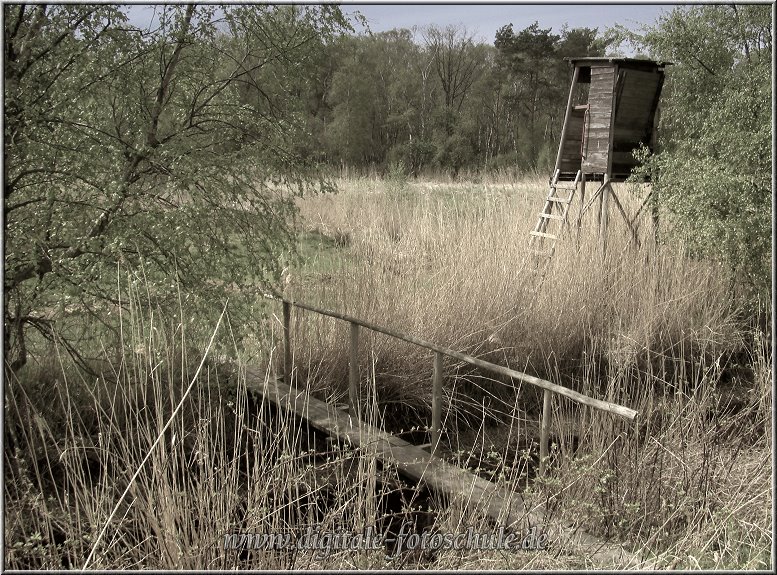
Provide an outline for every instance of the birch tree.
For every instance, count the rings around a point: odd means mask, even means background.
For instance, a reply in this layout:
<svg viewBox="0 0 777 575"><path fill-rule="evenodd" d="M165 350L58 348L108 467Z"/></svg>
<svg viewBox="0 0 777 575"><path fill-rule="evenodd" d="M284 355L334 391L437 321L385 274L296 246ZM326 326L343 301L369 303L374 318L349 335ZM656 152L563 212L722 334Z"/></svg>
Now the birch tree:
<svg viewBox="0 0 777 575"><path fill-rule="evenodd" d="M5 92L4 177L5 238L4 316L6 369L17 371L29 358L31 332L59 341L79 359L83 351L66 333L69 313L90 314L111 328L110 314L117 310L116 271L134 276L153 300L164 306L184 291L186 300L201 307L220 306L227 290L249 302L261 290L274 288L281 270L280 254L293 246L289 225L294 213L294 196L330 186L317 178L313 165L293 153L300 124L294 105L295 76L325 36L337 34L346 24L337 8L280 6L225 7L184 5L158 7L153 29L136 29L116 5L4 5Z"/></svg>

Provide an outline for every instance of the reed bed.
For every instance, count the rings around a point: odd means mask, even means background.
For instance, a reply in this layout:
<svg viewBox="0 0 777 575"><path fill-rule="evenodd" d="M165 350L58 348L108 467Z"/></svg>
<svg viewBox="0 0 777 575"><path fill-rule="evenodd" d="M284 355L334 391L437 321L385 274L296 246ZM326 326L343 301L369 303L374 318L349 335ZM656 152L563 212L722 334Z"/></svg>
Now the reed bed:
<svg viewBox="0 0 777 575"><path fill-rule="evenodd" d="M617 212L611 214L608 254L602 258L593 212L569 230L547 265L537 265L528 251L528 237L546 194L546 183L538 177L517 182L483 178L478 183L410 181L397 174L388 179L365 178L340 181L340 194L306 198L300 202L299 227L308 243L300 264L290 270L284 295L372 321L639 410L638 421L632 425L554 398L551 459L546 477L536 477L538 395L534 390L451 361L445 362L444 454L544 509L548 520L574 525L626 545L638 563L610 565L599 563L567 541L554 541L549 552L500 553L471 550L407 553L387 560L388 548L330 551L224 549L229 533L303 533L312 526L320 531L358 533L371 526L385 536L397 530L397 521L414 520L416 528L455 533L469 526L484 532L492 527L460 502L447 502L404 486L396 469L378 464L373 453L330 443L249 391L280 370L277 317L248 349L229 339L231 316L221 327L219 355L203 358L215 324L152 307L131 281L121 288L132 309L121 317L120 349L106 351L98 379L81 373L54 344L44 364L32 364L5 382L5 565L10 568L62 569L87 568L239 569L566 569L600 567L709 568L770 568L771 564L772 358L769 336L743 322L719 267L687 256L680 245L654 244L649 220L639 224L640 246L633 246ZM363 334L360 363L372 424L424 440L430 418L432 354L381 335ZM314 394L336 405L347 398L348 325L296 310L292 328L295 374ZM629 213L635 213L642 199L618 185L619 197Z"/></svg>
<svg viewBox="0 0 777 575"><path fill-rule="evenodd" d="M524 484L525 493L540 489L563 515L575 517L601 534L629 539L639 553L666 566L765 566L771 545L769 507L769 464L771 351L758 330L742 321L724 273L718 264L689 257L682 245L654 242L653 225L646 214L638 222L636 244L622 218L611 206L606 254L603 258L594 205L576 226L580 202L569 213L571 224L547 264L531 256L528 239L548 190L545 181L450 183L370 179L342 182L340 195L305 199L300 205L305 229L338 239L339 254L321 266L312 258L292 274L287 296L334 309L636 409L641 415L633 427L555 399L557 469L552 478ZM507 461L536 448L540 395L534 390L449 361L446 365L446 437L451 453L479 451ZM432 356L428 351L378 335L364 339L361 362L370 367L387 425L396 431L430 424ZM294 347L300 374L313 387L342 397L347 379L347 325L303 311L295 318ZM616 183L615 190L628 215L636 214L646 190ZM733 469L753 469L755 460L761 461L760 471L747 482L748 499L728 489L742 476ZM727 522L736 517L737 528L717 525L720 509L728 509ZM701 532L717 540L700 546L703 559L684 547L698 548ZM755 533L744 526L760 514ZM737 504L725 500L734 493Z"/></svg>

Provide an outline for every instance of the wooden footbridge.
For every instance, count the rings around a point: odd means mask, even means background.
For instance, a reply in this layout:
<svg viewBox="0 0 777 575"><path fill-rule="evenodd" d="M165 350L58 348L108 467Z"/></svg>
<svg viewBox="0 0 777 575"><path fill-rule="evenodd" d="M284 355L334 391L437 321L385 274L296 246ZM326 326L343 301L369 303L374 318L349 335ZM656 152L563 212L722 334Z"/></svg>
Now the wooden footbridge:
<svg viewBox="0 0 777 575"><path fill-rule="evenodd" d="M585 395L551 382L439 346L408 334L400 333L348 315L285 299L266 296L283 303L284 367L283 381L271 379L260 384L250 383L251 388L276 405L302 419L315 429L357 447L367 448L386 464L395 465L401 474L429 488L450 501L459 501L473 511L481 513L497 524L514 529L542 526L554 541L563 540L585 548L587 556L634 566L635 560L622 547L609 545L594 537L569 527L545 525L544 510L540 507L527 509L520 494L503 488L437 456L441 433L443 357L448 356L492 372L542 388L544 392L540 431L540 475L544 474L547 461L552 399L555 393L579 403L633 421L638 413L629 408ZM358 361L360 328L372 330L413 344L434 352L431 445L417 446L361 421L360 379ZM339 409L309 395L306 390L293 385L293 368L290 336L292 307L348 322L350 327L349 372L349 405L347 410Z"/></svg>

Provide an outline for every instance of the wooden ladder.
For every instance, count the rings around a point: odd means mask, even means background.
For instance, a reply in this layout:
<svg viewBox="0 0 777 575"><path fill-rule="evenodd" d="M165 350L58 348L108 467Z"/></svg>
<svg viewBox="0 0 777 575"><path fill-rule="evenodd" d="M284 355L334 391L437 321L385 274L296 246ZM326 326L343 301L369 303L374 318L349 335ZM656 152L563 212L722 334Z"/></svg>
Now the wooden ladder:
<svg viewBox="0 0 777 575"><path fill-rule="evenodd" d="M530 232L529 246L533 255L548 258L552 257L555 249L555 245L560 236L564 226L567 222L568 211L577 189L581 176L581 170L577 171L574 181L570 183L564 182L562 186L558 180L561 170L556 170L550 183L548 195L542 212L533 231ZM547 227L552 220L560 222L556 233L547 233ZM537 244L546 240L550 241L550 249L546 251L539 249ZM559 189L569 193L568 197L558 197Z"/></svg>

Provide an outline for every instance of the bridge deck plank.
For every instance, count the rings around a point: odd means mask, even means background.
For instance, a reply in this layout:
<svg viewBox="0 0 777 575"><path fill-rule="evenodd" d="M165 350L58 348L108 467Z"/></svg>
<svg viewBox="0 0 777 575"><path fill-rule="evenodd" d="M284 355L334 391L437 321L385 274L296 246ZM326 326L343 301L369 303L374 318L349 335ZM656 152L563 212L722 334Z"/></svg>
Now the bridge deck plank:
<svg viewBox="0 0 777 575"><path fill-rule="evenodd" d="M364 449L371 449L384 463L395 464L400 472L413 480L424 483L433 491L449 498L451 502L457 500L471 510L481 512L498 524L518 530L537 525L548 530L552 540L586 550L588 557L609 565L646 567L650 562L643 562L619 545L605 542L596 537L571 526L545 525L543 508L527 510L520 494L504 489L395 436L353 419L349 414L309 395L304 390L292 389L281 381L273 379L249 379L246 386L284 409L303 419L315 429Z"/></svg>
<svg viewBox="0 0 777 575"><path fill-rule="evenodd" d="M373 450L377 457L386 463L396 465L401 474L426 485L433 491L448 498L464 500L468 506L482 511L495 522L504 525L517 527L522 520L536 524L526 511L520 494L500 488L491 482L399 438L362 422L356 421L347 413L309 395L305 391L296 390L277 380L268 380L267 385L255 384L250 387L278 405L308 422L313 428L360 448Z"/></svg>

